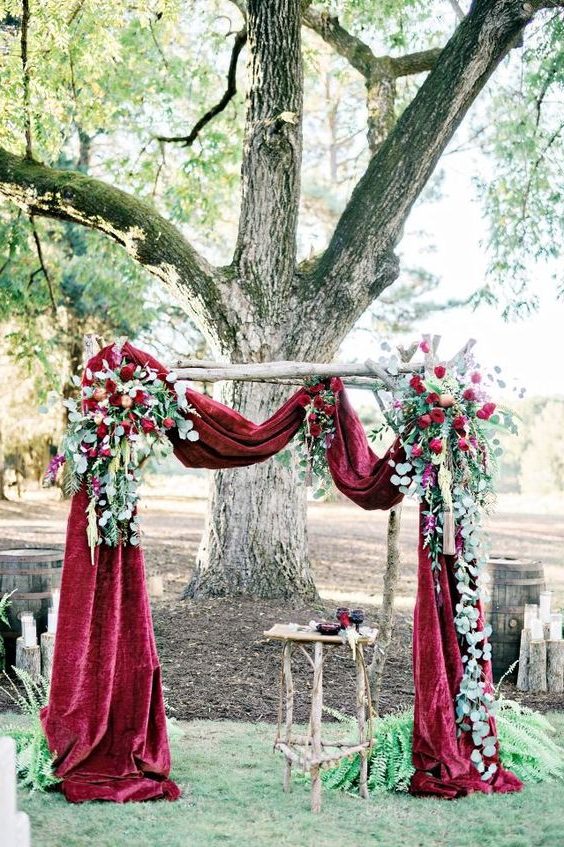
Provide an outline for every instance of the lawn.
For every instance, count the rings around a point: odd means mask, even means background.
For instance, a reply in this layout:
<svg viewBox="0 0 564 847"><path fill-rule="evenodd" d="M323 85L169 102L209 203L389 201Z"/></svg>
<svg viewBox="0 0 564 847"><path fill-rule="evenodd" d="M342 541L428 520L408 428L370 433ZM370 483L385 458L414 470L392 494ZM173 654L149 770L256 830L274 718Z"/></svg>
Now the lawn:
<svg viewBox="0 0 564 847"><path fill-rule="evenodd" d="M33 847L130 847L214 847L219 844L234 847L325 847L329 845L400 847L558 847L564 843L564 791L562 783L552 782L527 786L521 794L492 796L476 795L453 802L386 794L363 803L359 798L325 790L321 815L310 814L308 786L296 779L291 795L284 795L281 789L282 761L272 750L273 726L261 723L194 721L183 723L184 737L173 742L173 776L183 788L183 797L177 803L153 802L120 806L109 804L69 805L59 794L20 794L19 806L31 816ZM562 744L564 740L564 713L550 714ZM0 718L0 733L8 718L4 714Z"/></svg>

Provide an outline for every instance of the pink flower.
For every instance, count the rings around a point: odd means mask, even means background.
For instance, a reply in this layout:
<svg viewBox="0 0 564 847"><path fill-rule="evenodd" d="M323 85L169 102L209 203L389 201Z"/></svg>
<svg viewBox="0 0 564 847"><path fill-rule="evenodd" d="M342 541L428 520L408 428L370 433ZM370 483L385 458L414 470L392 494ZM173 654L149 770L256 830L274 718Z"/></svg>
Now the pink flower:
<svg viewBox="0 0 564 847"><path fill-rule="evenodd" d="M462 437L458 439L458 446L461 451L468 451L470 446L468 441L463 437Z"/></svg>
<svg viewBox="0 0 564 847"><path fill-rule="evenodd" d="M432 424L432 420L429 414L425 414L418 418L417 424L420 429L425 429Z"/></svg>
<svg viewBox="0 0 564 847"><path fill-rule="evenodd" d="M443 449L443 443L441 438L435 437L429 441L429 447L432 452L436 454L440 454Z"/></svg>
<svg viewBox="0 0 564 847"><path fill-rule="evenodd" d="M476 396L475 392L473 388L467 388L463 393L463 398L468 401L476 401Z"/></svg>
<svg viewBox="0 0 564 847"><path fill-rule="evenodd" d="M412 445L411 452L411 456L417 458L421 457L423 453L423 449L419 443L415 443Z"/></svg>
<svg viewBox="0 0 564 847"><path fill-rule="evenodd" d="M496 404L491 402L488 402L483 405L483 408L487 415L489 416L493 415L496 409Z"/></svg>
<svg viewBox="0 0 564 847"><path fill-rule="evenodd" d="M424 340L420 342L419 346L422 352L427 353L429 353L431 348L429 342L426 340Z"/></svg>
<svg viewBox="0 0 564 847"><path fill-rule="evenodd" d="M155 423L152 419L148 418L141 418L141 427L146 434L156 429Z"/></svg>
<svg viewBox="0 0 564 847"><path fill-rule="evenodd" d="M475 384L479 384L481 382L482 378L481 374L478 372L473 372L471 375L471 382Z"/></svg>
<svg viewBox="0 0 564 847"><path fill-rule="evenodd" d="M483 420L487 420L489 416L487 414L483 408L481 408L476 411L476 415L479 419Z"/></svg>
<svg viewBox="0 0 564 847"><path fill-rule="evenodd" d="M453 420L453 428L456 430L461 431L465 429L467 420L465 416L461 415L457 415Z"/></svg>
<svg viewBox="0 0 564 847"><path fill-rule="evenodd" d="M175 424L175 423L174 419L170 417L166 417L163 421L163 425L165 429L171 429Z"/></svg>
<svg viewBox="0 0 564 847"><path fill-rule="evenodd" d="M311 423L316 423L317 421L317 415L314 413L312 413L308 415L308 421Z"/></svg>

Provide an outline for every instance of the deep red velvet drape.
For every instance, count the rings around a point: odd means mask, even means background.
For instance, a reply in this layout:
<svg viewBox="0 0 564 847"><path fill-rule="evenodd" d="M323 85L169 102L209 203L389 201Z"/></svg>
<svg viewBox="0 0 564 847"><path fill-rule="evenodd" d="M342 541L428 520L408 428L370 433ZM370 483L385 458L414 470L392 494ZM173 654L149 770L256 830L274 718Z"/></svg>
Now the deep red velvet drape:
<svg viewBox="0 0 564 847"><path fill-rule="evenodd" d="M86 540L85 492L74 497L69 520L50 701L42 717L50 749L56 753L56 773L63 778L62 788L69 801L104 799L120 802L161 797L176 799L179 789L168 778L170 762L158 663L146 590L142 552L137 548L99 548L93 568ZM452 560L445 561L440 575L444 604L438 608L427 552L420 545L418 590L414 630L415 724L413 746L416 772L412 792L450 797L473 791L511 791L521 787L516 777L500 769L490 784L483 783L470 761L468 739L456 737L454 701L463 668L452 614L457 590L451 576ZM186 396L200 417L194 418L200 441L188 442L172 437L175 455L186 466L216 469L249 465L267 459L284 448L295 435L304 418L303 389L295 393L268 421L257 425L207 396L189 389ZM388 509L402 499L390 480L393 470L388 461L404 456L397 443L380 459L369 447L362 425L339 384L335 435L326 455L335 484L350 499L365 509ZM149 365L163 375L167 371L152 357L126 343L122 351L128 361ZM108 346L88 363L92 370L100 369L103 357L112 362L113 350Z"/></svg>

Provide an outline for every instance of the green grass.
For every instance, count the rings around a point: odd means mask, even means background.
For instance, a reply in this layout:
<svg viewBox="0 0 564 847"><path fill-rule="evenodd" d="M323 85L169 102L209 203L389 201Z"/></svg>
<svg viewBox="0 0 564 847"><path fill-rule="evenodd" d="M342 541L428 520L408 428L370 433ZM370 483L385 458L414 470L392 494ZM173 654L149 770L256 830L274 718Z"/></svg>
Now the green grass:
<svg viewBox="0 0 564 847"><path fill-rule="evenodd" d="M321 815L310 814L308 785L296 780L291 794L284 795L281 788L282 762L280 755L272 753L273 726L227 722L198 721L184 724L184 738L173 741L173 776L182 787L184 796L177 803L152 802L122 806L96 803L72 806L61 795L19 792L19 806L31 816L33 847L191 847L313 847L378 845L382 847L529 847L559 847L564 844L564 785L556 781L527 786L521 794L492 796L476 795L456 801L417 799L402 795L382 794L366 802L339 792L324 790ZM562 743L564 739L564 713L550 715ZM9 720L5 714L0 717L0 733Z"/></svg>

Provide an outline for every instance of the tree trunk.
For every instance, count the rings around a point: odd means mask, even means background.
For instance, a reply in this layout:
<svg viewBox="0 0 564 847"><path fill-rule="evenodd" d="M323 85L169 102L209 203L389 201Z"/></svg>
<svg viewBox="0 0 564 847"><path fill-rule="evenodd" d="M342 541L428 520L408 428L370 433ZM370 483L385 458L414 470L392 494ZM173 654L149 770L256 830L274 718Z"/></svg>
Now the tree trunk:
<svg viewBox="0 0 564 847"><path fill-rule="evenodd" d="M211 485L206 529L199 551L196 570L186 593L188 597L217 596L242 594L266 598L286 598L299 595L311 600L317 595L308 560L305 487L298 481L294 457L289 469L274 458L247 468L215 472ZM232 383L224 388L221 399L255 421L265 420L286 398L290 389L283 386L266 386L249 383Z"/></svg>

